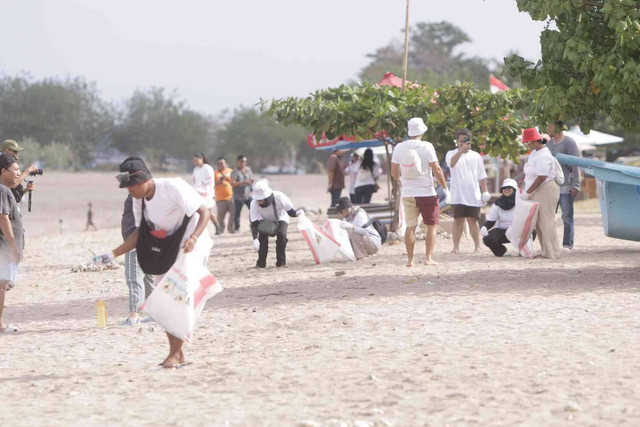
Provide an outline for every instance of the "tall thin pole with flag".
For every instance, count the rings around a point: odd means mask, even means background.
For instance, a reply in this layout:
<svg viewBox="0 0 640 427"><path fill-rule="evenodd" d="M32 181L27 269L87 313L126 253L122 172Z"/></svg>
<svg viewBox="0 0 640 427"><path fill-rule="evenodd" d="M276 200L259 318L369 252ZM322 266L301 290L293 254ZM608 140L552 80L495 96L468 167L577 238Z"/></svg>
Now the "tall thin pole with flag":
<svg viewBox="0 0 640 427"><path fill-rule="evenodd" d="M405 34L405 40L404 49L403 64L402 87L402 92L404 92L406 84L407 76L408 57L409 37L409 27L410 5L410 0L406 0L406 11Z"/></svg>

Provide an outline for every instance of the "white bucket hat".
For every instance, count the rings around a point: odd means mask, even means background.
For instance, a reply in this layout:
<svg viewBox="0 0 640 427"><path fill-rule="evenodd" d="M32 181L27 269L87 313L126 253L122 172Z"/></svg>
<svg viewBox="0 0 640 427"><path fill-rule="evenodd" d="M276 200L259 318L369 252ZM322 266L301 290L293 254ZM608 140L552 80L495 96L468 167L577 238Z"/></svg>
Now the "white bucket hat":
<svg viewBox="0 0 640 427"><path fill-rule="evenodd" d="M510 187L517 191L518 188L517 183L514 179L508 178L504 180L501 187L501 190L506 187Z"/></svg>
<svg viewBox="0 0 640 427"><path fill-rule="evenodd" d="M270 188L267 180L260 180L254 184L253 189L253 199L257 201L263 200L271 196L272 192L271 188Z"/></svg>
<svg viewBox="0 0 640 427"><path fill-rule="evenodd" d="M422 118L415 117L409 120L408 123L408 133L409 137L419 136L427 132L428 126L424 122Z"/></svg>

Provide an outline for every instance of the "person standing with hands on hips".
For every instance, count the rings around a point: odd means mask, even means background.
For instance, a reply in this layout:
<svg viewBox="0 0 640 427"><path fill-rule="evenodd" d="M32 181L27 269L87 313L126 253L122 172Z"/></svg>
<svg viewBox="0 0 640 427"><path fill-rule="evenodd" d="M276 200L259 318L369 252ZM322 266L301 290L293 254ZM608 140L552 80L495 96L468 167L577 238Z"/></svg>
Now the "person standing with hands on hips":
<svg viewBox="0 0 640 427"><path fill-rule="evenodd" d="M253 187L253 199L250 205L250 216L253 238L253 249L259 251L256 268L265 268L268 251L269 237L276 237L276 267L286 267L286 261L287 231L289 223L289 217L296 217L304 215L304 211L300 209L296 211L288 197L280 191L272 191L266 180L259 180Z"/></svg>
<svg viewBox="0 0 640 427"><path fill-rule="evenodd" d="M469 230L475 245L474 253L478 253L480 249L480 231L478 223L482 206L490 200L490 195L487 190L486 180L487 176L484 167L484 162L480 154L472 150L472 134L468 128L457 130L456 135L457 148L448 152L445 158L451 174L451 203L454 217L453 234L453 249L451 253L459 254L459 246L464 226L465 218L469 226Z"/></svg>
<svg viewBox="0 0 640 427"><path fill-rule="evenodd" d="M216 232L216 234L221 234L224 232L225 224L225 218L228 213L227 230L230 234L235 232L234 219L234 213L235 211L233 199L233 188L231 182L232 169L228 168L226 162L225 158L221 157L216 160L215 183L215 197L217 209L218 219L220 226L220 232Z"/></svg>

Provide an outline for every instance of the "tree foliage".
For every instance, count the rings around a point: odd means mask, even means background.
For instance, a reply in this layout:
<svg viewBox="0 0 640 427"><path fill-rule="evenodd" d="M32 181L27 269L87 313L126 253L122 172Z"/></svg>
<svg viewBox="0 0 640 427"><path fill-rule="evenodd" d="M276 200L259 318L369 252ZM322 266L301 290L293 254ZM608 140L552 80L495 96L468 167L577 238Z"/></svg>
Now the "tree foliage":
<svg viewBox="0 0 640 427"><path fill-rule="evenodd" d="M206 147L210 145L213 137L213 123L211 119L185 107L184 102L178 99L175 93L166 94L163 88L153 88L146 90L137 90L127 102L118 124L113 133L113 145L124 153L144 153L156 159L166 155L182 158L190 158L194 153L205 151Z"/></svg>
<svg viewBox="0 0 640 427"><path fill-rule="evenodd" d="M586 133L600 114L608 115L615 123L628 129L640 128L640 105L637 101L640 95L640 9L636 0L516 0L520 11L528 12L534 20L553 22L556 28L547 28L541 34L542 59L535 64L515 55L505 59L507 72L522 79L524 86L536 90L536 102L531 104L531 114L542 123L559 119L578 122Z"/></svg>
<svg viewBox="0 0 640 427"><path fill-rule="evenodd" d="M56 141L67 145L72 149L81 164L90 160L93 149L100 144L107 142L113 123L113 109L101 99L95 85L79 77L60 79L53 78L35 81L27 75L19 75L15 77L3 76L0 80L0 135L4 138L22 139L31 138L44 146Z"/></svg>
<svg viewBox="0 0 640 427"><path fill-rule="evenodd" d="M410 28L410 38L408 64L408 79L412 81L437 86L458 81L470 81L475 83L478 87L488 89L490 71L487 60L476 57L467 57L458 51L460 46L471 41L470 37L460 28L448 22L444 21L435 23L419 23ZM360 76L363 81L378 82L385 72L392 72L397 75L402 75L403 44L393 42L368 55L372 62L361 72Z"/></svg>
<svg viewBox="0 0 640 427"><path fill-rule="evenodd" d="M435 89L425 86L410 88L403 93L397 87L381 87L368 83L354 86L343 86L318 91L305 98L289 98L262 102L263 108L280 123L287 125L300 125L319 135L325 132L329 138L341 135L355 135L362 139L380 138L380 132L385 131L391 139L400 140L406 137L406 121L412 117L423 117L429 128L426 136L442 150L453 149L456 129L470 128L479 144L484 141L484 151L495 156L500 155L515 158L521 151L521 146L516 140L526 123L525 119L517 112L527 104L526 92L515 90L493 94L477 89L472 83L459 83Z"/></svg>
<svg viewBox="0 0 640 427"><path fill-rule="evenodd" d="M217 134L218 141L217 148L217 154L224 154L228 160L234 160L239 155L249 156L251 164L258 168L264 167L270 164L282 166L281 161L287 159L294 159L301 140L305 140L307 133L300 126L285 127L276 123L274 119L251 108L243 108L234 112L233 116Z"/></svg>

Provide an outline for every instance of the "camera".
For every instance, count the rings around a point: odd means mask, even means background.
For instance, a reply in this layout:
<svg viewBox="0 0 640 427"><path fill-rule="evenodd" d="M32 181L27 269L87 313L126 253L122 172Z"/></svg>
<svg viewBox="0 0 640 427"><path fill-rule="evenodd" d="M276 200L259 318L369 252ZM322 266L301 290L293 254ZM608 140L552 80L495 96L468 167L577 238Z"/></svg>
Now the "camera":
<svg viewBox="0 0 640 427"><path fill-rule="evenodd" d="M29 176L43 175L43 169L36 169L35 171L29 172Z"/></svg>

